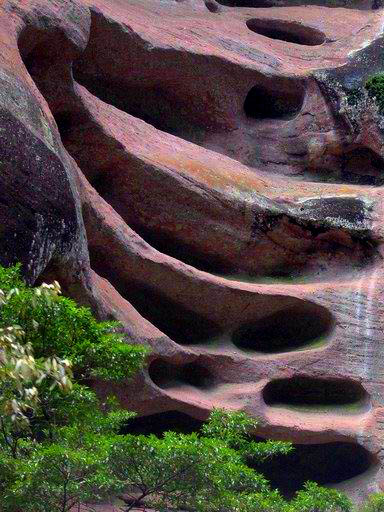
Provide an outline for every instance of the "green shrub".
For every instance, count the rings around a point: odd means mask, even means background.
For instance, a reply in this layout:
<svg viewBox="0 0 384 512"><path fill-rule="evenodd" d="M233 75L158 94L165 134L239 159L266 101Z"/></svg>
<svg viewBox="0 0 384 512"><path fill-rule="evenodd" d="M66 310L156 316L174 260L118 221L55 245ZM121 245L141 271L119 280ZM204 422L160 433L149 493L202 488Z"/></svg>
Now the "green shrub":
<svg viewBox="0 0 384 512"><path fill-rule="evenodd" d="M351 501L342 493L334 489L324 488L313 482L307 482L302 490L298 491L295 498L290 505L291 507L290 512L351 512L353 509Z"/></svg>
<svg viewBox="0 0 384 512"><path fill-rule="evenodd" d="M361 510L361 512L384 512L384 493L377 493L370 495L367 501L364 505Z"/></svg>

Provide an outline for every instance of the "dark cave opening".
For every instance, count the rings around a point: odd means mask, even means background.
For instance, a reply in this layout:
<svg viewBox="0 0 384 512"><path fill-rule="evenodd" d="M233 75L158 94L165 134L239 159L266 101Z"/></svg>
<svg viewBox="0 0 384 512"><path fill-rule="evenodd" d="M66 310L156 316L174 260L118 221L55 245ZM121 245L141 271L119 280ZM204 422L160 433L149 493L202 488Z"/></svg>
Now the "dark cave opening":
<svg viewBox="0 0 384 512"><path fill-rule="evenodd" d="M343 157L343 161L341 177L344 182L361 185L365 185L380 186L384 184L384 159L369 148L356 148L345 153Z"/></svg>
<svg viewBox="0 0 384 512"><path fill-rule="evenodd" d="M55 120L60 134L62 138L66 138L65 137L79 121L80 120L74 118L74 114L71 112L61 112L55 116Z"/></svg>
<svg viewBox="0 0 384 512"><path fill-rule="evenodd" d="M296 377L273 380L266 385L263 391L263 398L266 404L270 406L279 405L300 405L304 406L309 405L322 407L323 406L363 405L362 403L367 402L368 396L366 391L360 383L347 379L333 379L315 378L304 376L294 376Z"/></svg>
<svg viewBox="0 0 384 512"><path fill-rule="evenodd" d="M274 457L261 464L253 465L254 469L261 472L270 482L272 487L279 489L284 496L289 498L293 496L296 491L300 490L306 481L314 481L321 485L328 485L337 484L361 475L374 466L376 462L371 454L360 445L347 442L334 442L321 444L294 444L294 450L290 454Z"/></svg>
<svg viewBox="0 0 384 512"><path fill-rule="evenodd" d="M322 306L308 302L273 313L254 322L242 326L232 334L232 342L239 348L249 351L250 350L265 353L278 353L301 349L313 346L317 346L324 343L324 338L329 335L332 330L334 324L334 320L330 312Z"/></svg>
<svg viewBox="0 0 384 512"><path fill-rule="evenodd" d="M153 434L161 437L165 432L170 431L187 434L198 431L204 422L194 418L184 413L174 410L145 416L140 416L127 421L125 425L120 429L120 434L131 434L146 435Z"/></svg>
<svg viewBox="0 0 384 512"><path fill-rule="evenodd" d="M262 19L251 19L246 22L247 27L252 31L269 38L302 45L313 46L322 45L325 41L325 35L321 32L312 28L304 26L296 22L282 20Z"/></svg>
<svg viewBox="0 0 384 512"><path fill-rule="evenodd" d="M197 363L190 363L178 366L161 359L156 359L149 365L148 372L150 377L157 386L163 389L171 388L184 384L203 389L208 389L214 386L214 378L210 371Z"/></svg>
<svg viewBox="0 0 384 512"><path fill-rule="evenodd" d="M303 88L297 83L292 83L292 89L287 89L273 90L268 87L260 85L254 86L248 93L244 102L244 112L248 118L259 119L288 119L293 117L300 111L303 101L304 95Z"/></svg>

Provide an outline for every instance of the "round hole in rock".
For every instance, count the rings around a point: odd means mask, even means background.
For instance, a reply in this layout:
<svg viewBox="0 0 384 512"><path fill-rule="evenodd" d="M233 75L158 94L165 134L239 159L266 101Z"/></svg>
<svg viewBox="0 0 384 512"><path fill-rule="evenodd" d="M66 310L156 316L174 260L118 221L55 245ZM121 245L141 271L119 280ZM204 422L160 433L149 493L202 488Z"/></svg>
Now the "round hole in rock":
<svg viewBox="0 0 384 512"><path fill-rule="evenodd" d="M255 119L286 119L293 118L300 110L303 102L304 94L303 88L297 82L293 82L288 86L287 84L278 89L273 89L267 86L261 85L254 86L248 93L244 102L244 111L247 117Z"/></svg>
<svg viewBox="0 0 384 512"><path fill-rule="evenodd" d="M141 434L146 435L153 434L161 437L166 431L173 431L186 434L198 431L202 425L204 423L184 413L177 411L165 411L167 412L158 413L146 416L140 416L126 422L119 432L122 434Z"/></svg>
<svg viewBox="0 0 384 512"><path fill-rule="evenodd" d="M334 442L321 444L300 444L294 445L294 450L288 455L274 457L261 464L252 465L256 470L261 472L270 482L272 487L278 489L286 497L292 497L295 492L303 487L304 483L309 480L316 482L321 485L338 484L363 474L376 465L376 461L371 453L358 444L343 442Z"/></svg>
<svg viewBox="0 0 384 512"><path fill-rule="evenodd" d="M258 34L265 36L269 38L302 45L314 46L323 44L325 41L325 36L322 32L312 28L304 26L299 23L290 21L282 20L260 19L251 19L246 22L247 27L252 31Z"/></svg>
<svg viewBox="0 0 384 512"><path fill-rule="evenodd" d="M203 389L208 389L214 385L214 379L212 374L204 367L196 363L190 363L178 366L157 358L150 365L148 371L149 375L155 384L159 387L165 389L177 387L181 385L188 385Z"/></svg>
<svg viewBox="0 0 384 512"><path fill-rule="evenodd" d="M348 379L331 379L315 378L303 376L297 376L290 378L278 379L270 382L266 385L263 391L263 398L266 404L270 406L294 406L307 407L312 410L334 407L341 407L346 406L352 413L355 409L360 410L363 405L368 403L368 394L361 384Z"/></svg>
<svg viewBox="0 0 384 512"><path fill-rule="evenodd" d="M314 348L326 342L325 338L331 331L334 325L334 320L330 312L325 308L319 305L303 301L303 303L293 307L287 308L263 317L254 322L242 326L232 334L232 342L238 347L244 350L250 350L265 353L277 353L295 350Z"/></svg>

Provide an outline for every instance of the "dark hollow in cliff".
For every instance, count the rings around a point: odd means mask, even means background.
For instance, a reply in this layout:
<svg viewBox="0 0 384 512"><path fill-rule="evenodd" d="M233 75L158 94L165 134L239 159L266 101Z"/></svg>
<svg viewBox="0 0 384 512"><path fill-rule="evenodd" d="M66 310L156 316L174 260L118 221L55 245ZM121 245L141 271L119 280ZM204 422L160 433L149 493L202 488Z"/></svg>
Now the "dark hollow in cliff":
<svg viewBox="0 0 384 512"><path fill-rule="evenodd" d="M251 88L246 97L244 103L244 112L248 118L259 119L288 119L294 117L300 110L303 102L304 94L303 88L297 83L292 83L292 88L283 88L274 90L268 86L261 85L257 85Z"/></svg>
<svg viewBox="0 0 384 512"><path fill-rule="evenodd" d="M140 416L128 421L121 429L120 434L139 434L146 435L153 434L161 437L166 431L173 431L187 434L198 431L202 425L203 422L181 412L173 410L146 416Z"/></svg>
<svg viewBox="0 0 384 512"><path fill-rule="evenodd" d="M263 398L266 404L270 406L309 406L348 406L352 405L361 406L368 401L368 394L361 384L348 379L333 379L315 378L304 376L297 376L295 377L275 380L268 383L263 390Z"/></svg>
<svg viewBox="0 0 384 512"><path fill-rule="evenodd" d="M220 328L211 321L173 301L164 295L146 287L132 283L128 290L126 286L123 296L139 311L139 313L175 342L183 345L200 344L206 342L220 334Z"/></svg>
<svg viewBox="0 0 384 512"><path fill-rule="evenodd" d="M302 349L317 346L324 342L324 338L331 333L334 324L334 320L330 312L322 306L303 301L300 305L282 310L263 317L256 321L242 326L232 334L232 342L238 347L245 350L249 350L266 353L276 353Z"/></svg>
<svg viewBox="0 0 384 512"><path fill-rule="evenodd" d="M180 240L169 234L149 229L145 226L132 222L130 225L134 230L138 234L150 245L159 251L196 268L203 271L215 274L226 275L234 274L236 269L233 266L218 255L211 254L207 251L203 251ZM103 188L109 185L104 181L105 185L100 186L100 179L92 185L103 195Z"/></svg>
<svg viewBox="0 0 384 512"><path fill-rule="evenodd" d="M154 289L136 282L132 282L123 284L112 269L108 270L108 264L98 255L91 249L91 264L93 269L100 275L108 279L124 298L129 301L142 316L148 320L161 331L175 342L184 345L198 344L206 342L221 335L222 333L220 327L209 319L204 317L193 311L186 308L172 300L164 294Z"/></svg>
<svg viewBox="0 0 384 512"><path fill-rule="evenodd" d="M258 19L251 19L246 22L247 27L252 31L269 38L302 45L313 46L322 45L325 41L325 36L322 32L312 28L304 26L299 23L290 21L282 20Z"/></svg>
<svg viewBox="0 0 384 512"><path fill-rule="evenodd" d="M369 148L359 147L345 153L343 157L341 176L342 182L363 185L380 186L384 184L384 160Z"/></svg>
<svg viewBox="0 0 384 512"><path fill-rule="evenodd" d="M334 484L340 483L363 474L376 464L374 457L360 445L346 442L335 442L322 444L302 444L294 445L294 451L287 455L274 457L262 464L254 465L255 469L261 472L270 482L272 487L279 489L282 494L287 497L292 497L297 490L301 489L306 481L314 481L321 485Z"/></svg>
<svg viewBox="0 0 384 512"><path fill-rule="evenodd" d="M190 363L178 366L161 359L155 359L150 365L148 369L149 376L157 386L163 389L173 388L178 386L187 385L207 390L208 389L214 386L214 377L207 369L197 363Z"/></svg>

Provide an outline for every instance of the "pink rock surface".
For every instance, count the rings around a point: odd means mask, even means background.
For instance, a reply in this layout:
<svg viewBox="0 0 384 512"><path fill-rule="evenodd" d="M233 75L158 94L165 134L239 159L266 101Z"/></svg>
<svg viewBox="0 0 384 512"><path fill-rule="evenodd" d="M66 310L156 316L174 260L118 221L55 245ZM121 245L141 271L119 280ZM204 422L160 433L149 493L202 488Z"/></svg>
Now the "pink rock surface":
<svg viewBox="0 0 384 512"><path fill-rule="evenodd" d="M295 441L299 453L319 467L318 481L343 488L357 500L384 486L383 459L384 363L381 356L383 339L383 218L384 148L379 116L369 101L354 109L345 103L347 93L363 84L369 74L381 68L383 14L381 10L329 8L323 6L251 7L245 2L129 0L56 0L8 0L0 7L0 161L1 263L23 262L28 280L58 278L69 295L92 307L101 318L116 318L124 324L128 340L152 346L147 368L132 382L111 386L96 382L99 393L116 392L124 406L165 424L173 410L203 421L214 406L241 409L260 419L258 436ZM308 476L307 468L300 466L298 478Z"/></svg>

